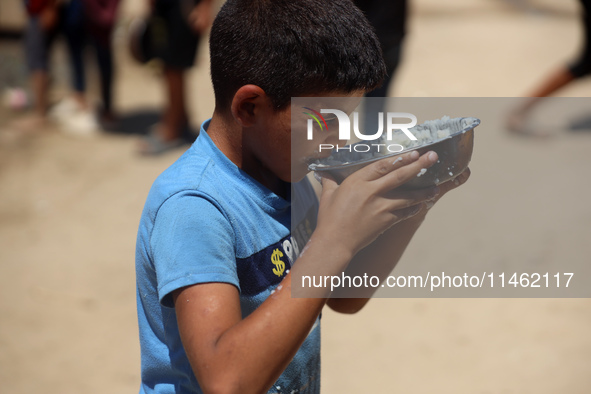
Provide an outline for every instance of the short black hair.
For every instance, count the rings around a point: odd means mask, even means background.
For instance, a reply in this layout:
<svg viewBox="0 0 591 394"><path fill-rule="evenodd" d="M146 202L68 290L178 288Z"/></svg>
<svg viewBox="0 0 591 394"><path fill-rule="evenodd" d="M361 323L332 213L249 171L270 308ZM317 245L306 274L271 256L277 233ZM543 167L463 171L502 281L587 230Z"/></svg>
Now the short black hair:
<svg viewBox="0 0 591 394"><path fill-rule="evenodd" d="M385 77L386 71L379 42L371 26L361 11L349 0L228 0L221 9L213 24L210 37L211 74L215 95L216 107L223 109L229 108L233 96L240 87L249 84L257 85L266 92L277 110L289 105L291 97L327 92L350 92L356 90L370 90L379 86Z"/></svg>

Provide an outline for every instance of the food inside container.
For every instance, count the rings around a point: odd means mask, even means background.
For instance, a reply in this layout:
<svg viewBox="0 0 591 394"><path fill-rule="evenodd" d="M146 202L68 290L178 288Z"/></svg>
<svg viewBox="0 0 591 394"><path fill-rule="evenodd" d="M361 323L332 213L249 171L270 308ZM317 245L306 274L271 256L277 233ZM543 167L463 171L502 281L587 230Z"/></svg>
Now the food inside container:
<svg viewBox="0 0 591 394"><path fill-rule="evenodd" d="M370 141L364 141L337 149L328 158L317 160L309 165L309 169L319 176L329 175L339 183L352 173L373 162L388 157L394 157L409 151L418 150L421 155L433 149L438 155L439 161L430 168L420 172L416 178L402 186L407 189L415 189L437 185L455 177L467 168L471 158L473 146L473 129L480 124L480 120L472 117L454 118L445 115L442 119L430 120L408 129L417 139L412 141L407 135L400 131L394 132L389 140L386 131L378 140Z"/></svg>

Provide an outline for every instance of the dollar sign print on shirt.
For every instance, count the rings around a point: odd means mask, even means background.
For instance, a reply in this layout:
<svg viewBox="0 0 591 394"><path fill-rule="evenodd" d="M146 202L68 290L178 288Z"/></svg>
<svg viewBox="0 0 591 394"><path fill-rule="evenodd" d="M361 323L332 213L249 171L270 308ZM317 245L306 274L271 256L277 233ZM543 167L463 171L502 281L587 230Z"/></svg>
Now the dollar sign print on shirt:
<svg viewBox="0 0 591 394"><path fill-rule="evenodd" d="M285 269L285 263L279 258L283 257L283 253L278 249L275 249L271 255L271 259L272 263L276 266L272 269L273 273L279 277L281 277Z"/></svg>

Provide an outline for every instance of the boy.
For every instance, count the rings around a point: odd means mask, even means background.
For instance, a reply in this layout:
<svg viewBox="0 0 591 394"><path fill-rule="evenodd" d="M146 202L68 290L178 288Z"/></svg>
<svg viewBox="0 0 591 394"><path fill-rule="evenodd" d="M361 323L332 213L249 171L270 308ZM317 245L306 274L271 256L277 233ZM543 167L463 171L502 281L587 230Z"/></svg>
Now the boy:
<svg viewBox="0 0 591 394"><path fill-rule="evenodd" d="M424 217L426 202L454 187L453 183L422 191L404 192L393 190L438 160L434 151L419 157L417 152L405 155L401 161L381 160L350 176L340 185L326 178L318 207L305 177L306 162L290 161L291 125L290 98L297 96L327 97L359 97L379 84L385 75L378 41L361 12L348 0L229 0L218 14L212 28L210 42L211 69L216 105L212 119L204 123L196 143L155 182L146 202L139 229L136 256L138 311L142 357L142 393L318 393L320 382L319 315L328 298L292 298L290 263L284 256L280 270L278 256L289 255L285 242L290 239L290 212L289 183L311 210L318 209L317 226L295 266L301 269L323 267L337 271L356 267L355 256L386 230L397 237L387 245L394 265ZM359 310L368 299L331 299L327 305L338 311L349 313ZM336 138L331 134L324 134L327 140Z"/></svg>

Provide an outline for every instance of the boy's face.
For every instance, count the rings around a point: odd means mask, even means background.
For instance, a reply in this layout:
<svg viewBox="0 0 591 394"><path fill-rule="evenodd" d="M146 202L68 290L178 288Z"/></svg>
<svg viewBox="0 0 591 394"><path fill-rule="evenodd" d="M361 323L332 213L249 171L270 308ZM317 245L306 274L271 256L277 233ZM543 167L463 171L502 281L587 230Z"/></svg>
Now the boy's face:
<svg viewBox="0 0 591 394"><path fill-rule="evenodd" d="M274 110L267 112L258 145L258 156L265 166L273 171L277 177L286 182L297 182L304 178L308 172L308 164L317 159L327 157L332 153L328 150L319 151L320 144L338 145L343 146L347 142L338 140L338 125L336 119L329 114L324 116L329 129L320 131L319 127L315 124L312 139L308 139L307 128L308 116L304 114L305 110L292 105L280 110ZM336 108L330 102L330 98L339 98L339 105L344 112L349 113L355 109L365 91L356 91L351 93L324 93L310 96L309 105L318 109L323 108ZM348 97L352 99L347 101L346 108L343 108L343 97Z"/></svg>

